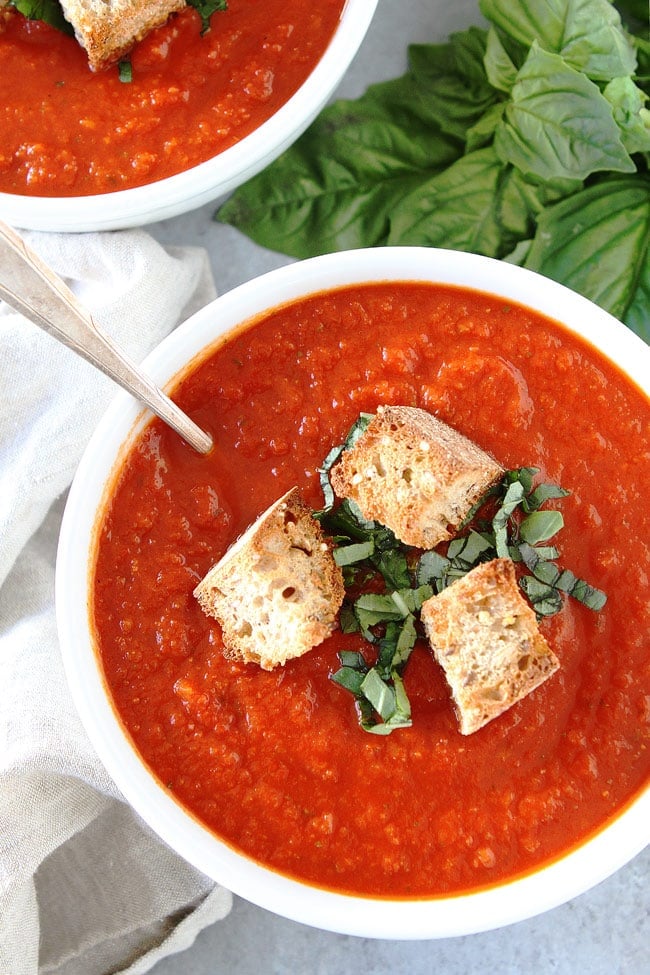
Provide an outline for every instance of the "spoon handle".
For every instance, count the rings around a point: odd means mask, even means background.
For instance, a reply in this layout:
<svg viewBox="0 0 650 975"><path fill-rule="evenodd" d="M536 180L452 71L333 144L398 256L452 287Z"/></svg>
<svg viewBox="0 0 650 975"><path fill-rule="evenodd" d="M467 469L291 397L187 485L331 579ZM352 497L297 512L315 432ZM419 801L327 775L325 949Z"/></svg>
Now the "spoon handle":
<svg viewBox="0 0 650 975"><path fill-rule="evenodd" d="M98 368L148 407L200 453L206 453L212 448L212 438L202 430L158 387L131 362L122 353L97 327L92 317L62 280L33 252L13 229L0 221L0 297L17 311Z"/></svg>

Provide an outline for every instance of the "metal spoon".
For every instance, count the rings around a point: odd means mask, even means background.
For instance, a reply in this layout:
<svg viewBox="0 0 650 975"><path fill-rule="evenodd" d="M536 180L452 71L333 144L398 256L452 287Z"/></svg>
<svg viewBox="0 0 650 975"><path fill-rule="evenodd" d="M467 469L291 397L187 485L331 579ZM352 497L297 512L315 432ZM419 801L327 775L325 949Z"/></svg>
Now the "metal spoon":
<svg viewBox="0 0 650 975"><path fill-rule="evenodd" d="M13 229L0 221L0 297L16 310L98 368L145 405L170 426L198 452L206 454L213 445L211 437L202 430L158 387L132 363L122 353L98 328L88 311L84 309L64 282L33 252Z"/></svg>

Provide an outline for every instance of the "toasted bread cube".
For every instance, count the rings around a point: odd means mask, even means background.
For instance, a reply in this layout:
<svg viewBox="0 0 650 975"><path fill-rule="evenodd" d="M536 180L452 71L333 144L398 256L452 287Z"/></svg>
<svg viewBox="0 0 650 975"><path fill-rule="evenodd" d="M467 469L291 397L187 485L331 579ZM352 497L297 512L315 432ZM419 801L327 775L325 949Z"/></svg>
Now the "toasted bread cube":
<svg viewBox="0 0 650 975"><path fill-rule="evenodd" d="M259 664L263 669L270 670L292 658L299 657L323 641L333 631L344 595L342 572L334 560L330 543L326 539L319 524L301 498L297 489L293 488L264 512L231 547L197 586L194 593L205 613L217 619L222 627L225 652L229 657Z"/></svg>
<svg viewBox="0 0 650 975"><path fill-rule="evenodd" d="M550 677L559 668L559 661L540 632L534 612L522 594L516 580L514 565L509 559L496 559L479 565L422 605L421 618L434 655L444 670L451 690L462 734L469 735L500 715Z"/></svg>
<svg viewBox="0 0 650 975"><path fill-rule="evenodd" d="M90 68L94 71L100 70L117 61L152 30L164 24L172 13L184 9L187 0L156 0L150 3L143 0L60 0L64 15L73 27L77 41L86 51Z"/></svg>
<svg viewBox="0 0 650 975"><path fill-rule="evenodd" d="M462 522L474 503L502 475L503 470L495 460L470 440L424 410L399 406L381 406L365 431L352 447L344 452L330 474L333 489L341 497L355 501L365 518L377 521L390 528L403 543L427 550L450 538L455 528Z"/></svg>

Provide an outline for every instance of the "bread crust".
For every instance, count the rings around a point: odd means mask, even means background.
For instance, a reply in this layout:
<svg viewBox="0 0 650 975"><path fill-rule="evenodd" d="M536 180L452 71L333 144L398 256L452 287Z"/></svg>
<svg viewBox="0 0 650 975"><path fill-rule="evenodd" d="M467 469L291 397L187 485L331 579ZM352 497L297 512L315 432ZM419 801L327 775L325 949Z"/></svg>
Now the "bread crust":
<svg viewBox="0 0 650 975"><path fill-rule="evenodd" d="M434 655L444 670L452 695L462 735L472 734L526 696L557 671L560 665L558 659L539 630L535 614L523 596L517 583L514 565L509 559L497 559L479 565L422 605L421 618Z"/></svg>
<svg viewBox="0 0 650 975"><path fill-rule="evenodd" d="M331 543L294 487L266 510L231 547L193 591L203 610L221 623L225 655L247 662L254 662L267 671L309 651L333 632L344 595L343 575L333 558Z"/></svg>
<svg viewBox="0 0 650 975"><path fill-rule="evenodd" d="M387 525L404 544L429 549L450 538L476 501L503 474L503 469L490 455L457 431L424 410L402 406L380 406L376 415L353 447L345 451L330 473L332 486L337 495L354 500L366 518Z"/></svg>
<svg viewBox="0 0 650 975"><path fill-rule="evenodd" d="M171 14L186 7L186 0L156 0L150 3L143 0L60 0L64 15L73 28L78 42L86 51L91 70L98 71L117 61L152 30L164 24Z"/></svg>

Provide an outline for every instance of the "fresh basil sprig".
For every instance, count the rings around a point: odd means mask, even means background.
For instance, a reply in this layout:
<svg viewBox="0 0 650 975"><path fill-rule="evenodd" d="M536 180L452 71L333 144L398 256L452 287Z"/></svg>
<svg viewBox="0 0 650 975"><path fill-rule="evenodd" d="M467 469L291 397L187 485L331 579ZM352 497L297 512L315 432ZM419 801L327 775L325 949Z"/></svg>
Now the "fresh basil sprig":
<svg viewBox="0 0 650 975"><path fill-rule="evenodd" d="M400 78L374 85L355 101L339 100L327 108L289 150L231 196L216 214L218 220L236 226L259 244L301 258L342 249L390 244L438 246L476 252L526 266L560 282L594 301L650 341L650 258L650 40L647 35L647 4L632 0L553 0L478 0L489 29L471 28L451 35L447 43L410 45L408 72ZM624 27L617 8L627 17Z"/></svg>

